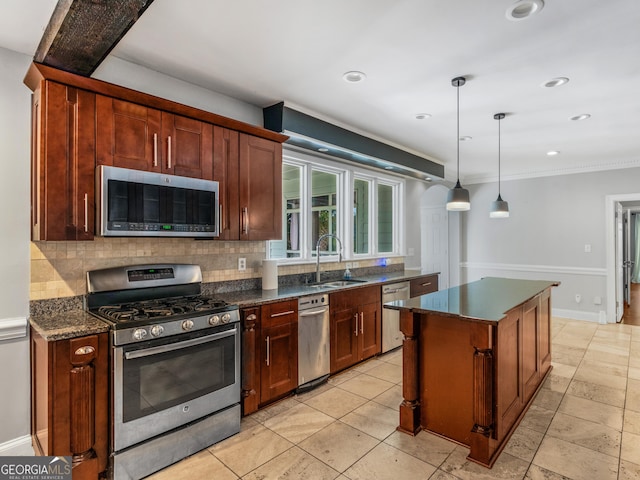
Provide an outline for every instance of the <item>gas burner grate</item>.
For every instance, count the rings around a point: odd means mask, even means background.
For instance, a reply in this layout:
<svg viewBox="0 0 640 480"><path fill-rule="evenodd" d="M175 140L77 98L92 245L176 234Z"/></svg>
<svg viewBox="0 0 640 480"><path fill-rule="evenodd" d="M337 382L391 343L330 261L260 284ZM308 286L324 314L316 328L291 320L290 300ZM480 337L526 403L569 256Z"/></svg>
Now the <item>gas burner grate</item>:
<svg viewBox="0 0 640 480"><path fill-rule="evenodd" d="M109 320L119 323L142 320L167 319L175 315L183 315L195 312L201 313L206 312L212 312L221 309L228 308L228 304L222 300L199 296L188 296L184 297L176 297L102 306L97 309L97 314Z"/></svg>

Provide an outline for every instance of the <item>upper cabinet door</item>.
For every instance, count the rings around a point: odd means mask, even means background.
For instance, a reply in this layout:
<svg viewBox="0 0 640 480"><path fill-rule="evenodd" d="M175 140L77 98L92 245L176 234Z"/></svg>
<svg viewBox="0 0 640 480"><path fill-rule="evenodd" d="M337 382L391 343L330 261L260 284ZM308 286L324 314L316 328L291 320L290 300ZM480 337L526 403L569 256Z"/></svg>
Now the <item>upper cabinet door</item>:
<svg viewBox="0 0 640 480"><path fill-rule="evenodd" d="M282 239L282 147L280 143L240 133L239 170L240 208L240 240L259 240Z"/></svg>
<svg viewBox="0 0 640 480"><path fill-rule="evenodd" d="M96 99L97 131L97 163L100 164L139 170L160 172L162 163L161 133L161 112L157 110L129 102L98 95Z"/></svg>
<svg viewBox="0 0 640 480"><path fill-rule="evenodd" d="M213 168L213 179L219 182L220 232L218 239L223 240L238 240L240 228L239 213L239 148L239 132L221 127L215 125L214 129Z"/></svg>
<svg viewBox="0 0 640 480"><path fill-rule="evenodd" d="M208 123L177 115L163 112L162 117L162 149L163 154L162 171L170 174L212 180L213 176L213 126Z"/></svg>
<svg viewBox="0 0 640 480"><path fill-rule="evenodd" d="M94 233L95 102L94 93L47 81L35 92L33 104L32 193L32 240L92 240Z"/></svg>

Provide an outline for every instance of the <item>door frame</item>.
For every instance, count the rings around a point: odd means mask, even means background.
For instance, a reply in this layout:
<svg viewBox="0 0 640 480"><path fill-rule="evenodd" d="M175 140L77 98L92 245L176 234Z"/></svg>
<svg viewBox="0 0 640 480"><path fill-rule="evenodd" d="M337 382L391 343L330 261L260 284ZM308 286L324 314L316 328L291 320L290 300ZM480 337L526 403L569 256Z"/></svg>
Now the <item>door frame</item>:
<svg viewBox="0 0 640 480"><path fill-rule="evenodd" d="M606 243L606 288L607 296L606 315L608 323L617 323L616 302L617 297L616 293L618 288L623 288L623 285L617 285L616 264L615 265L617 243L616 240L616 224L615 220L616 204L620 202L635 201L640 201L640 193L627 194L605 195L605 221Z"/></svg>

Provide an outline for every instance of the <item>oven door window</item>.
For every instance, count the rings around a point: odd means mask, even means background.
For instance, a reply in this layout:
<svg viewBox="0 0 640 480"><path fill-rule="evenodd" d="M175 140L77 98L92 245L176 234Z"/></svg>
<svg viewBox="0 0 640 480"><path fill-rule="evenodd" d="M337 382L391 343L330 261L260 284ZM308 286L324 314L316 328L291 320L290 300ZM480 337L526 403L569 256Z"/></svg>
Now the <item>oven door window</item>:
<svg viewBox="0 0 640 480"><path fill-rule="evenodd" d="M226 387L235 383L235 327L231 326L225 329L196 334L181 335L179 339L170 343L157 341L148 342L143 348L128 348L124 350L123 369L123 422L127 422L186 402Z"/></svg>

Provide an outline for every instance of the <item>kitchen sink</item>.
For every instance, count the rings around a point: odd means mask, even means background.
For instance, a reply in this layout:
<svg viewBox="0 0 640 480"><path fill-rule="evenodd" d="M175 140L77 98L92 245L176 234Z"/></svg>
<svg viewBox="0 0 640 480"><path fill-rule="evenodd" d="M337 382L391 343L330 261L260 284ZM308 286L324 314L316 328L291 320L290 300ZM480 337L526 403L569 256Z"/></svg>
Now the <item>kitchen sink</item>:
<svg viewBox="0 0 640 480"><path fill-rule="evenodd" d="M343 280L327 281L319 283L308 284L305 286L312 288L338 288L366 282L366 280L352 279L345 279Z"/></svg>
<svg viewBox="0 0 640 480"><path fill-rule="evenodd" d="M347 280L329 281L319 284L324 286L337 288L365 282L367 282L364 280L349 279Z"/></svg>
<svg viewBox="0 0 640 480"><path fill-rule="evenodd" d="M349 280L329 280L325 282L315 283L308 283L304 287L317 289L322 288L334 288L347 287L351 285L356 285L359 283L366 283L366 280L358 280L353 278Z"/></svg>

